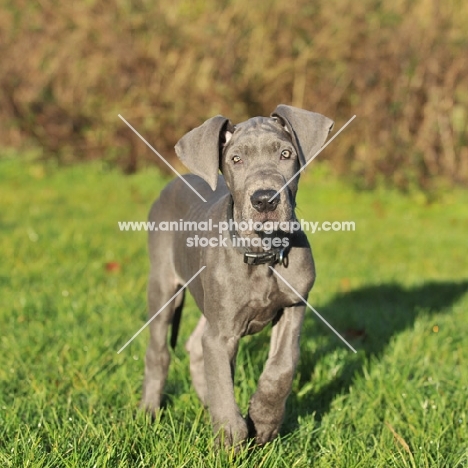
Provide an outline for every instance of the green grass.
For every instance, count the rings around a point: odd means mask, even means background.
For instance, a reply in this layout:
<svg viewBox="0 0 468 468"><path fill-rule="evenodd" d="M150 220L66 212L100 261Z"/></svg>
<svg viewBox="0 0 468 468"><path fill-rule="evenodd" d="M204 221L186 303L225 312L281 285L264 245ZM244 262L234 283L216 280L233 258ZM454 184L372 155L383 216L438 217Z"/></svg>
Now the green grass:
<svg viewBox="0 0 468 468"><path fill-rule="evenodd" d="M298 203L298 216L315 221L354 220L356 232L320 232L311 236L319 277L309 300L359 351L352 354L309 310L302 339L302 354L280 438L265 447L242 452L235 460L230 453L214 451L209 420L191 387L184 344L199 315L190 298L184 313L179 344L173 356L167 388L167 406L155 424L137 411L143 374L143 359L148 336L146 330L119 356L117 351L145 321L145 291L148 266L145 233L117 231L118 220L145 220L151 203L166 182L154 170L127 177L98 164L61 169L21 161L11 156L0 161L0 305L0 467L309 467L468 467L468 339L467 192L444 192L430 205L420 193L405 197L390 191L356 192L331 177L324 166L314 165L303 178ZM239 353L236 394L241 409L245 412L268 351L268 329L258 335L244 339ZM105 264L118 261L121 270L108 273Z"/></svg>

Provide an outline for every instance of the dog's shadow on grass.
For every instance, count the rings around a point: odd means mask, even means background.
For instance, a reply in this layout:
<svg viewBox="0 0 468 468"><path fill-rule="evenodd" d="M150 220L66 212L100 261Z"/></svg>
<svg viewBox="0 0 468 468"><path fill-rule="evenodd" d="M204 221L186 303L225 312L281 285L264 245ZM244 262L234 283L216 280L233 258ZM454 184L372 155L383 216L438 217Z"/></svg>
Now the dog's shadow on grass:
<svg viewBox="0 0 468 468"><path fill-rule="evenodd" d="M459 282L428 282L420 286L406 288L394 283L365 287L338 295L328 303L317 307L322 316L359 351L356 355L341 341L315 316L311 310L307 310L301 337L301 356L297 369L299 381L287 402L286 418L280 431L284 435L293 432L298 427L298 417L315 414L315 420L320 421L329 410L332 402L336 396L348 392L355 378L363 372L365 361L372 356L378 357L382 355L392 338L405 330L411 328L418 317L429 317L439 313L449 313L454 305L464 294L468 293L468 280ZM311 391L303 392L314 380L314 371L318 363L331 357L340 349L345 351L333 359L340 360L340 371L316 391L312 384ZM268 330L246 340L241 340L242 353L246 353L252 356L262 355L266 358L270 337ZM171 395L181 393L178 384L169 380L168 390L162 406L171 405ZM261 367L254 372L260 374ZM311 342L315 350L311 351Z"/></svg>
<svg viewBox="0 0 468 468"><path fill-rule="evenodd" d="M349 364L344 366L341 372L337 375L317 393L312 393L309 398L298 398L294 393L290 396L294 420L301 414L310 414L315 412L316 419L320 421L325 413L329 411L331 403L336 396L348 391L354 379L363 369L365 357L381 356L393 336L413 326L416 319L423 316L431 316L438 313L450 312L451 308L468 290L468 280L459 282L430 282L411 288L405 288L397 284L387 284L365 287L336 296L331 302L320 308L321 315L337 328L356 349L366 351L356 356L351 352ZM334 338L317 353L302 353L298 369L300 377L300 387L305 385L318 361L345 344ZM325 333L332 333L323 324L318 325L316 317L308 310L304 325L303 339L316 339Z"/></svg>
<svg viewBox="0 0 468 468"><path fill-rule="evenodd" d="M347 392L356 376L363 371L364 361L371 356L381 356L392 337L407 329L412 327L417 318L450 311L455 302L468 292L468 281L460 282L429 282L417 287L406 288L394 283L365 287L337 295L332 301L317 308L321 315L330 323L360 352L356 355L349 349L349 356L339 372L327 383L317 391L311 391L301 396L297 395L313 380L314 369L320 361L327 358L339 348L348 349L311 311L307 309L301 340L301 356L297 371L299 378L299 392L292 392L288 400L287 418L281 432L285 435L297 428L297 417L315 413L316 420L320 421L329 410L333 399L338 395ZM253 340L248 346L250 354L268 345L268 337L262 333L259 343ZM307 350L308 339L324 345L313 352Z"/></svg>

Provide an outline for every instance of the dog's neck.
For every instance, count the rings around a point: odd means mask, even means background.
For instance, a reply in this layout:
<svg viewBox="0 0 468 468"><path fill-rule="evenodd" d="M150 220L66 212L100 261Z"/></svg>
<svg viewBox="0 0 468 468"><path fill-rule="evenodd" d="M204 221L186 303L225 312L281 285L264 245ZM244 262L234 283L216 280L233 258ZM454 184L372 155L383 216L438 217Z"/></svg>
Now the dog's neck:
<svg viewBox="0 0 468 468"><path fill-rule="evenodd" d="M289 234L281 231L274 231L270 234L256 231L246 236L241 236L235 228L234 209L234 201L231 196L227 205L227 221L229 224L229 237L234 248L243 255L245 264L252 265L268 264L272 265L276 263L287 265L287 258L290 248L291 240ZM276 247L272 246L268 249L264 248L264 245L270 243L274 238L287 239L287 245ZM257 239L257 243L261 243L263 245L251 246L253 239Z"/></svg>

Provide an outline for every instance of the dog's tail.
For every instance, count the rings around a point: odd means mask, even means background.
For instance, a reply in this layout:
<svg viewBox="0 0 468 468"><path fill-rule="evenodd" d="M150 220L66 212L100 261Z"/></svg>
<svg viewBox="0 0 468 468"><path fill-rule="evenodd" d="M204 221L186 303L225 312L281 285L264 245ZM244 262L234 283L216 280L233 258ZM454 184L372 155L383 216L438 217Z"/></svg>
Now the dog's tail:
<svg viewBox="0 0 468 468"><path fill-rule="evenodd" d="M185 290L180 293L181 298L180 303L176 306L172 322L170 345L174 350L177 343L177 341L182 312L185 300Z"/></svg>

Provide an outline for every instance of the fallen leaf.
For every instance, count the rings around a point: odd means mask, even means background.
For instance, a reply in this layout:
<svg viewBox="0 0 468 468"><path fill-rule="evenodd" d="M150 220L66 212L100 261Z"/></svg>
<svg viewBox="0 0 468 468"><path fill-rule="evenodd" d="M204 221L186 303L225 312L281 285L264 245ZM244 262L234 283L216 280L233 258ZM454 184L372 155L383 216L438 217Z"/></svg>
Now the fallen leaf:
<svg viewBox="0 0 468 468"><path fill-rule="evenodd" d="M105 264L105 268L107 272L119 272L121 268L121 267L120 263L116 262L109 262Z"/></svg>

